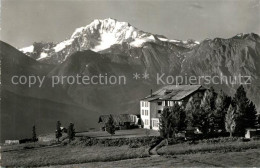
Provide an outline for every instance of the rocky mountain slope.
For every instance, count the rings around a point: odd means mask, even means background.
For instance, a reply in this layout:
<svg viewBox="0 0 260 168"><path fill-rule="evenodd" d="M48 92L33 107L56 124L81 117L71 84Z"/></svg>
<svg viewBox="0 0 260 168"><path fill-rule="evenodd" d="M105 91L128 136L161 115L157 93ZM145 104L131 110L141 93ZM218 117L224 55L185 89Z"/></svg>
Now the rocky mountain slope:
<svg viewBox="0 0 260 168"><path fill-rule="evenodd" d="M36 124L37 134L55 132L55 124L57 120L62 121L63 126L67 126L71 122L77 122L76 127L77 130L84 130L87 128L97 126L98 113L92 109L83 107L72 99L62 87L61 85L57 85L55 88L51 87L51 81L47 75L54 67L44 63L40 63L22 53L13 47L3 42L0 42L1 73L1 129L1 135L0 139L2 143L6 139L15 139L30 138L32 126ZM34 85L30 86L23 84L14 84L11 82L13 76L27 76L27 80L29 76L46 77L42 86Z"/></svg>
<svg viewBox="0 0 260 168"><path fill-rule="evenodd" d="M186 57L182 64L182 70L181 74L186 74L198 76L212 76L210 77L219 76L217 77L226 76L228 83L224 77L222 81L216 78L217 83L211 85L217 89L223 89L227 94L233 95L235 91L239 85L239 76L241 76L242 82L247 91L250 98L258 107L258 111L260 111L260 98L259 100L260 87L260 39L259 35L252 33L248 34L243 34L237 35L231 38L227 39L216 38L211 40L209 39L205 40L199 45L194 48L186 54ZM250 78L250 82L249 80L245 85L246 80ZM205 83L206 81L202 82Z"/></svg>

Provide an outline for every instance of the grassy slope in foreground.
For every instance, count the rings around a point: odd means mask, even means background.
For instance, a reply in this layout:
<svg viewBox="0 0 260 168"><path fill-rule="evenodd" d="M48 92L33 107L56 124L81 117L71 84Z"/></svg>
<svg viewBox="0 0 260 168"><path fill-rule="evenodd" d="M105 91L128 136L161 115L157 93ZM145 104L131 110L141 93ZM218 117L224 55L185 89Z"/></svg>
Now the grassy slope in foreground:
<svg viewBox="0 0 260 168"><path fill-rule="evenodd" d="M157 152L160 155L177 155L182 154L199 153L219 151L225 152L238 151L249 149L255 149L260 148L260 141L258 140L252 140L247 142L243 142L242 139L237 139L236 141L232 141L227 138L225 139L228 141L224 142L200 142L197 144L190 144L187 142L173 145L165 146L159 149Z"/></svg>
<svg viewBox="0 0 260 168"><path fill-rule="evenodd" d="M61 146L52 146L36 147L32 149L24 148L27 144L22 148L11 148L7 149L7 146L3 147L2 160L2 166L12 166L10 167L23 166L27 167L36 166L63 165L69 165L92 162L112 162L127 159L139 158L140 164L150 159L144 158L149 156L148 152L149 146L136 148L131 148L127 145L106 147L101 145L85 146L84 141L81 143L71 145ZM219 158L226 156L235 151L240 155L242 153L247 149L255 149L255 150L247 161L248 165L256 165L255 160L259 160L260 140L252 140L248 142L243 142L241 138L235 138L231 139L227 138L217 138L206 140L198 141L198 144L190 144L187 142L173 145L169 145L161 148L157 151L161 155L162 160L160 159L156 162L152 159L155 165L157 164L162 166L167 163L163 162L174 162L173 157L181 158L180 163L187 158L196 156L196 159L201 161L195 161L193 166L209 166L214 159L205 165L204 162L208 160L199 157L201 153L206 153L204 157L213 156L215 152ZM229 160L233 163L232 166L240 166L244 164L235 161L231 156ZM125 163L126 167L132 163ZM183 154L188 154L183 157L182 158ZM180 166L186 166L184 165L180 164ZM212 152L214 152L212 156ZM166 158L170 157L170 159ZM7 151L12 150L14 151ZM197 154L190 154L195 153Z"/></svg>
<svg viewBox="0 0 260 168"><path fill-rule="evenodd" d="M105 168L126 167L162 167L166 168L175 167L238 167L260 167L260 156L259 158L260 153L259 149L251 149L241 152L235 152L221 153L223 152L209 153L201 154L201 153L185 155L169 156L150 157L142 158L131 159L118 161L106 162L96 162L80 164L64 165L50 166L57 168L81 168L85 167L98 168L102 168L107 167Z"/></svg>
<svg viewBox="0 0 260 168"><path fill-rule="evenodd" d="M140 158L149 156L148 149L143 147L139 148L129 148L128 146L114 147L107 147L93 146L89 147L75 146L60 146L58 147L40 148L36 149L22 150L6 152L2 153L2 166L8 166L15 167L20 166L29 167L42 166L57 165L76 164L90 162L107 161L111 161L127 159L136 158Z"/></svg>

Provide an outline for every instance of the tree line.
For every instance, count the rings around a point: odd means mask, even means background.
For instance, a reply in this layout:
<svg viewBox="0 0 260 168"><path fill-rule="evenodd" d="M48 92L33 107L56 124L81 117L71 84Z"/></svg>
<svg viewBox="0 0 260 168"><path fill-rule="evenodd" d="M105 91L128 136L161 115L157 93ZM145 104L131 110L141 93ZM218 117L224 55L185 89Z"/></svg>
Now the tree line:
<svg viewBox="0 0 260 168"><path fill-rule="evenodd" d="M73 123L70 123L67 129L65 127L63 131L61 128L61 122L59 121L57 121L56 126L55 136L59 143L60 141L61 136L62 138L62 132L63 132L67 133L67 137L68 137L70 143L73 139L74 141L75 136L75 132L74 125ZM36 126L34 125L32 129L32 139L30 139L34 142L38 141L38 139L36 133Z"/></svg>
<svg viewBox="0 0 260 168"><path fill-rule="evenodd" d="M59 121L56 122L56 127L55 136L58 142L60 142L60 138L62 137L62 132L63 132L67 133L67 137L69 140L69 142L73 141L75 138L75 133L74 124L72 123L69 124L68 128L61 128L61 122ZM106 131L110 134L114 136L116 128L111 114L106 124ZM36 133L36 126L34 125L32 129L32 141L34 142L38 141Z"/></svg>
<svg viewBox="0 0 260 168"><path fill-rule="evenodd" d="M160 119L160 123L159 130L162 137L166 138L170 138L174 137L176 133L186 130L187 128L196 127L202 132L204 136L226 132L227 132L232 136L234 134L238 136L244 136L245 130L247 128L256 128L256 126L260 124L260 117L257 118L257 113L256 108L253 102L248 99L245 91L242 85L237 89L233 98L226 95L222 90L218 93L214 91L213 87L205 91L202 99L194 99L192 96L185 105L178 105L176 102L173 107L166 107L161 115Z"/></svg>

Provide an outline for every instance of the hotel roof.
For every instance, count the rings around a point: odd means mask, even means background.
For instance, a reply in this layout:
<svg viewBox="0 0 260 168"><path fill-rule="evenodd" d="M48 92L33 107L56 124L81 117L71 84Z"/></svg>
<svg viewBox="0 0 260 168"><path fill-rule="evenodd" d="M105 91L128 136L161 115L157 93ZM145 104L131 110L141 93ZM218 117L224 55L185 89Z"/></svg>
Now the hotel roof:
<svg viewBox="0 0 260 168"><path fill-rule="evenodd" d="M199 90L206 90L203 86L199 85L167 85L169 86L165 86L162 88L153 93L152 92L152 96L150 95L146 97L143 99L141 100L152 102L150 101L163 100L171 100L178 101L183 99L195 92Z"/></svg>

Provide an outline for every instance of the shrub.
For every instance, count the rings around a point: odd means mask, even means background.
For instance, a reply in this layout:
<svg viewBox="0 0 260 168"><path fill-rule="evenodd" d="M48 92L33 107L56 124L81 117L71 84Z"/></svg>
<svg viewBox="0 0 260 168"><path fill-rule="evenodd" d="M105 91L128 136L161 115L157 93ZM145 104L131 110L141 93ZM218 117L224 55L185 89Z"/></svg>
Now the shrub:
<svg viewBox="0 0 260 168"><path fill-rule="evenodd" d="M131 148L138 148L144 146L152 146L159 143L161 139L162 138L154 136L151 136L147 137L142 137L124 138L116 138L112 139L108 138L100 139L87 137L83 137L77 138L69 144L71 145L75 145L90 146L96 146L94 145L110 147L111 146L116 146L121 147L119 146L127 145ZM62 145L66 145L68 143L64 141Z"/></svg>

